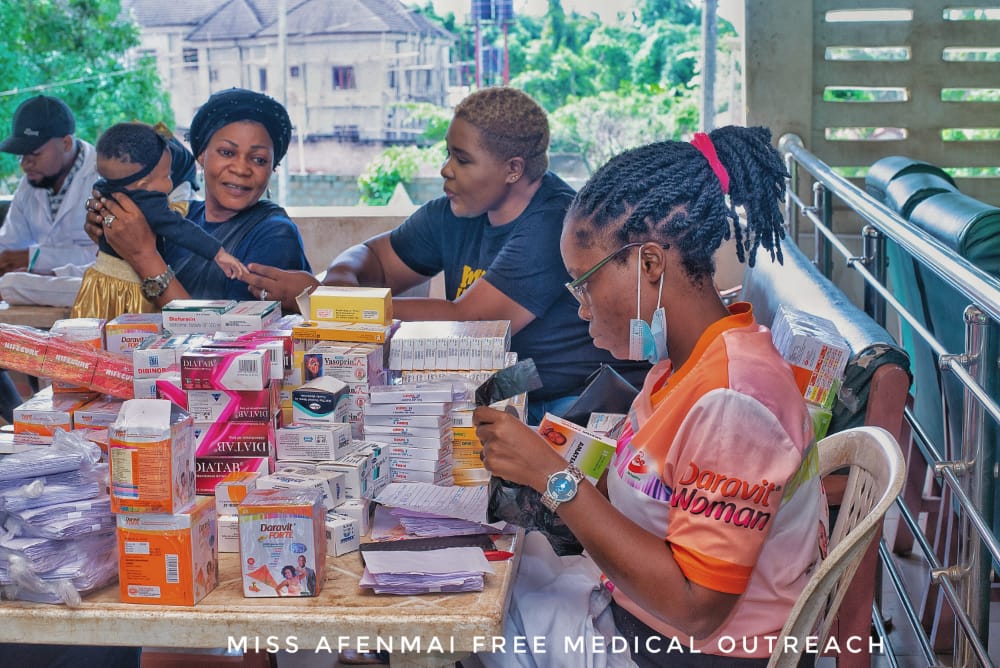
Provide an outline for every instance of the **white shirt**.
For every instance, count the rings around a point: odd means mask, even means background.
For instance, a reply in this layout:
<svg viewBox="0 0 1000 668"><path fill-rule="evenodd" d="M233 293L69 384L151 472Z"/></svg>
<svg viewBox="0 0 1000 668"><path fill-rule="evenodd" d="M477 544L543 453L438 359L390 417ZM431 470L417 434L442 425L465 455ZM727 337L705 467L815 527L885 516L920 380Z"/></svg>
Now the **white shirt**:
<svg viewBox="0 0 1000 668"><path fill-rule="evenodd" d="M0 230L0 251L28 249L33 273L50 273L57 267L69 264L84 265L94 262L98 247L84 232L86 215L85 200L92 195L93 185L99 177L96 168L96 152L93 146L83 141L78 142L84 158L83 164L70 183L54 219L50 210L47 190L30 185L23 175L15 192L4 223Z"/></svg>

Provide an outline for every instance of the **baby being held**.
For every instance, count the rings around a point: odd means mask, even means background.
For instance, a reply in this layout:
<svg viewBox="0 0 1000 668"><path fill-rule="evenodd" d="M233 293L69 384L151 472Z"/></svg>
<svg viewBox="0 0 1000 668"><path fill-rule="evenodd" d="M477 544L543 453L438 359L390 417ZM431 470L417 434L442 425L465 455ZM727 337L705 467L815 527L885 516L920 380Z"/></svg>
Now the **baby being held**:
<svg viewBox="0 0 1000 668"><path fill-rule="evenodd" d="M103 196L110 198L116 193L124 193L137 205L157 238L157 247L163 253L165 239L207 259L212 259L229 279L242 279L248 271L243 263L226 251L216 238L172 209L167 197L173 187L171 176L171 153L166 139L151 126L136 122L116 124L103 133L97 143L97 170L101 177L93 188ZM123 313L152 311L155 307L141 294L141 279L110 245L105 237L100 237L98 259L86 273L73 310L73 317L102 317L110 319Z"/></svg>
<svg viewBox="0 0 1000 668"><path fill-rule="evenodd" d="M97 171L103 178L95 184L95 189L105 196L121 191L129 195L143 213L154 232L203 257L214 260L229 278L242 278L248 270L241 262L223 249L220 243L206 232L170 209L167 197L173 186L170 176L171 156L166 140L150 126L140 123L121 123L113 126L102 135L97 144Z"/></svg>

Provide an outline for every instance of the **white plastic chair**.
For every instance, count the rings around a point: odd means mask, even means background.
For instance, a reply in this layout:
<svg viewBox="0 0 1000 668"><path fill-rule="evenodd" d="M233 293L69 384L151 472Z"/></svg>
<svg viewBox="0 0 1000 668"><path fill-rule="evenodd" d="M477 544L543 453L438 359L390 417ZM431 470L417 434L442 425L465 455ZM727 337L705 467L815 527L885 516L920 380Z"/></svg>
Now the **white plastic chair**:
<svg viewBox="0 0 1000 668"><path fill-rule="evenodd" d="M768 664L768 668L795 668L806 645L806 638L817 638L820 650L825 645L845 591L881 524L886 513L902 489L905 465L901 451L894 437L886 430L876 427L859 427L832 434L818 443L819 475L824 476L840 469L849 469L847 485L834 528L831 533L828 556L812 575L789 615ZM791 639L795 639L795 649L791 648Z"/></svg>

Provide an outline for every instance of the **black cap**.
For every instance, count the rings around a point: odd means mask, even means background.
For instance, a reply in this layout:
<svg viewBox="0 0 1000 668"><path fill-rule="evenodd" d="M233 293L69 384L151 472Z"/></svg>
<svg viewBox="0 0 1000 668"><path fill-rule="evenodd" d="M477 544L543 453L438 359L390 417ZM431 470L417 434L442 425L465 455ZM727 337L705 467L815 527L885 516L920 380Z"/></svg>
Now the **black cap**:
<svg viewBox="0 0 1000 668"><path fill-rule="evenodd" d="M75 131L75 120L72 112L64 102L54 97L39 95L22 102L14 113L12 134L0 144L0 151L20 155L32 153L50 139L72 135Z"/></svg>

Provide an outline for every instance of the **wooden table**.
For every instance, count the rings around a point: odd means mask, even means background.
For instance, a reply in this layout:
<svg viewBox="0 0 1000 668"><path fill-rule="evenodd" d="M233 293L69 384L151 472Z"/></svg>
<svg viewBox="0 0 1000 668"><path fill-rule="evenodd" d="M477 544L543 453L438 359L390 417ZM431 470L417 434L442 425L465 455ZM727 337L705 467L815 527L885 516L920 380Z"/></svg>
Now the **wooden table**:
<svg viewBox="0 0 1000 668"><path fill-rule="evenodd" d="M519 560L522 533L497 539L498 548L516 552L510 561L491 562L496 573L487 576L484 592L412 596L376 595L357 586L363 568L358 551L327 560L325 585L319 597L289 598L243 598L237 554L220 554L218 587L194 607L126 604L119 602L118 584L87 596L80 608L13 601L0 601L0 642L123 645L187 648L239 648L245 651L292 650L311 654L318 649L334 658L339 649L377 650L376 642L392 643L392 665L437 667L451 664L475 650L488 649L493 637L503 637L503 624Z"/></svg>
<svg viewBox="0 0 1000 668"><path fill-rule="evenodd" d="M70 307L37 306L19 305L10 305L0 300L0 323L28 326L44 329L49 329L56 320L70 317Z"/></svg>

